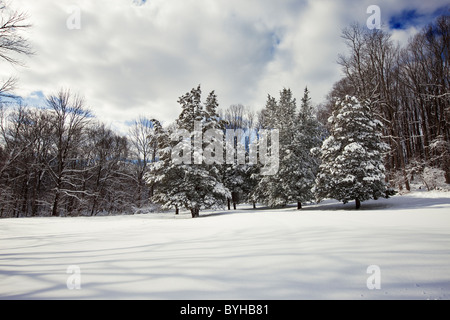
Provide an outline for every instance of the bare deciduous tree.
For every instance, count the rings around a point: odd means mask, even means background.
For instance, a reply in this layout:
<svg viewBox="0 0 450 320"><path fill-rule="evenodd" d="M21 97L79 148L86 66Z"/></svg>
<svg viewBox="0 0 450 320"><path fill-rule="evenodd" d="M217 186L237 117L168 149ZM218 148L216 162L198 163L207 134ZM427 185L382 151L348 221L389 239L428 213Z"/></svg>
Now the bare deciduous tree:
<svg viewBox="0 0 450 320"><path fill-rule="evenodd" d="M449 50L450 20L449 16L441 16L417 34L402 48L392 40L388 32L381 30L371 30L354 24L343 31L342 36L349 49L348 54L339 56L338 62L342 67L344 78L334 85L330 102L335 96L343 98L347 94L370 100L375 115L384 125L384 137L391 147L391 152L387 155L385 164L390 174L390 178L401 190L404 186L409 190L410 172L416 170L417 163L421 163L425 166L439 167L444 170L446 182L450 184L449 152L443 152L450 142L450 132L448 124L450 117L450 85Z"/></svg>
<svg viewBox="0 0 450 320"><path fill-rule="evenodd" d="M19 57L25 55L31 55L34 53L30 43L23 35L24 31L30 28L32 26L27 21L29 17L26 13L11 9L11 4L4 1L0 1L0 62L2 60L15 65L23 65L23 63ZM15 77L10 77L7 79L0 82L0 98L3 96L10 96L10 93L16 85L17 81Z"/></svg>
<svg viewBox="0 0 450 320"><path fill-rule="evenodd" d="M144 177L147 171L149 163L155 162L158 149L158 145L155 130L155 120L141 116L137 119L136 119L130 129L129 136L131 151L131 157L134 164L133 176L136 184L136 204L138 208L141 208L146 201L153 196L153 184L147 189Z"/></svg>
<svg viewBox="0 0 450 320"><path fill-rule="evenodd" d="M60 90L56 95L52 95L47 98L47 104L53 114L51 119L53 132L52 137L52 142L54 158L50 160L47 166L55 185L55 194L52 209L52 215L57 217L58 213L59 203L62 197L71 197L76 198L78 190L71 179L71 175L76 171L75 166L77 159L77 150L85 137L84 132L85 127L91 115L90 111L86 109L84 100L77 95L71 94L70 90Z"/></svg>

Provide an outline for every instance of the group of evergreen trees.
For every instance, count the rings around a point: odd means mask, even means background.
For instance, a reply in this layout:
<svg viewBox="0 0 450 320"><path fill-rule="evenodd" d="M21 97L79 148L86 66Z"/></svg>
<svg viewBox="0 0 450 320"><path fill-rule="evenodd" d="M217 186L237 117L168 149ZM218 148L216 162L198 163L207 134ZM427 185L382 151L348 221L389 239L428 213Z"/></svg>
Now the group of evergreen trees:
<svg viewBox="0 0 450 320"><path fill-rule="evenodd" d="M300 209L302 202L310 201L314 198L311 192L317 170L318 161L310 153L310 149L319 146L321 135L321 126L314 116L307 88L305 88L304 95L302 99L300 109L297 110L296 101L290 89L283 89L280 93L280 98L278 102L273 97L269 96L265 107L262 111L262 127L279 129L279 169L275 174L262 177L257 185L253 194L254 199L272 206L283 206L289 203L297 202Z"/></svg>
<svg viewBox="0 0 450 320"><path fill-rule="evenodd" d="M201 101L201 90L200 86L182 96L179 100L182 110L174 126L165 129L159 126L157 133L159 155L158 160L150 165L146 177L147 183L156 189L152 200L167 208L174 208L177 213L180 208L190 209L192 217L198 217L200 209L223 207L232 200L236 209L236 202L257 202L273 207L285 206L294 202L300 210L302 203L329 197L345 202L355 200L358 209L361 201L388 196L390 192L385 181L383 159L389 147L382 140L381 133L382 123L374 118L369 101L359 102L355 97L347 97L336 105L335 112L329 121L332 125L330 135L322 144L326 133L316 117L306 87L299 109L290 89L282 89L279 100L269 95L266 104L253 128L244 126L252 121L236 118L221 118L217 112L218 104L215 93L211 92L203 105ZM266 149L262 148L263 138L262 132L266 130L277 130L279 140L273 141L267 151L277 156L277 170L268 174L261 174L262 165L259 161L250 162L250 143L256 143L259 151L258 157L267 156ZM226 138L226 130L231 129L241 134L234 134L231 147L235 149L233 161L223 161L230 147ZM222 161L209 163L207 155L219 154ZM207 133L210 128L219 133L212 138ZM243 150L242 161L238 161L237 150ZM255 132L252 140L250 132Z"/></svg>

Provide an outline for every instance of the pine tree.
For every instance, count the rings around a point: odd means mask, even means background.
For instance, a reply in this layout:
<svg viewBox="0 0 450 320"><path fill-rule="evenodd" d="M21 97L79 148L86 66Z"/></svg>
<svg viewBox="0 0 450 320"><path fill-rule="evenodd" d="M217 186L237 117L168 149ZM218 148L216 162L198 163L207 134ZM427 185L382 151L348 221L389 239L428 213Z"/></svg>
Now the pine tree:
<svg viewBox="0 0 450 320"><path fill-rule="evenodd" d="M301 123L305 124L313 118L313 107L311 102L311 98L309 97L309 93L310 93L307 87L305 87L304 92L304 94L301 100L301 104L299 112L298 118Z"/></svg>
<svg viewBox="0 0 450 320"><path fill-rule="evenodd" d="M263 177L261 181L261 186L265 189L266 199L265 203L272 207L279 206L284 206L296 200L297 195L296 184L296 174L300 164L296 161L295 152L297 147L294 143L294 139L297 130L296 125L296 100L293 96L291 90L284 88L280 93L280 98L277 104L271 120L273 123L273 129L279 129L279 168L276 174Z"/></svg>
<svg viewBox="0 0 450 320"><path fill-rule="evenodd" d="M306 88L300 112L297 112L296 101L290 89L283 89L280 93L280 99L277 103L273 97L269 96L263 114L263 126L267 129L279 129L279 169L276 174L261 177L254 194L259 200L268 205L273 207L278 206L283 206L293 202L297 202L298 208L301 209L301 203L312 200L313 196L311 189L313 187L315 176L317 169L317 160L310 154L309 150L318 145L319 139L319 124L312 114L312 107L310 102L309 93Z"/></svg>
<svg viewBox="0 0 450 320"><path fill-rule="evenodd" d="M388 195L384 172L383 155L388 150L388 146L381 139L382 122L375 120L368 101L359 102L355 97L346 96L345 99L336 103L336 108L329 120L331 127L331 135L324 141L320 150L315 152L320 153L321 163L315 189L317 199L332 198L346 203L354 199L358 210L362 201L384 197Z"/></svg>
<svg viewBox="0 0 450 320"><path fill-rule="evenodd" d="M145 175L144 179L148 185L154 186L154 191L152 201L156 203L160 203L164 209L175 208L178 215L179 208L183 205L182 199L178 197L180 190L178 189L179 183L184 177L184 173L181 167L172 162L172 154L173 144L170 138L170 131L164 129L159 122L155 122L155 136L158 146L158 150L157 161L150 164L148 171Z"/></svg>
<svg viewBox="0 0 450 320"><path fill-rule="evenodd" d="M292 145L294 162L298 164L291 175L292 179L291 184L296 196L295 200L297 201L297 208L301 209L303 202L307 202L314 199L313 189L319 165L319 160L309 151L321 145L322 126L313 113L313 108L309 94L309 90L305 86L304 94L301 100L301 104L297 118L296 129Z"/></svg>
<svg viewBox="0 0 450 320"><path fill-rule="evenodd" d="M261 170L261 164L262 163L258 162L252 176L255 186L250 195L249 198L253 203L259 202L263 203L267 205L275 206L273 199L275 198L275 190L272 186L273 180L270 176L264 176L260 174ZM268 95L265 107L261 112L259 122L260 127L258 131L258 140L259 158L261 155L261 146L262 138L260 134L261 130L264 130L277 128L277 120L276 118L278 105L276 100L273 96Z"/></svg>
<svg viewBox="0 0 450 320"><path fill-rule="evenodd" d="M218 141L218 135L211 135L207 140L204 134L219 129L217 110L218 103L213 91L209 96L206 103L206 112L201 100L201 89L200 85L178 99L182 110L176 122L177 128L169 134L161 134L168 141L163 144L160 161L151 168L147 178L148 183L158 183L159 187L155 191L154 199L165 207L178 209L183 207L189 210L193 218L198 217L200 209L223 206L227 197L229 196L229 192L223 185L218 165L214 163L209 163L210 157L205 157L203 151L210 154L219 153L223 145L222 141Z"/></svg>

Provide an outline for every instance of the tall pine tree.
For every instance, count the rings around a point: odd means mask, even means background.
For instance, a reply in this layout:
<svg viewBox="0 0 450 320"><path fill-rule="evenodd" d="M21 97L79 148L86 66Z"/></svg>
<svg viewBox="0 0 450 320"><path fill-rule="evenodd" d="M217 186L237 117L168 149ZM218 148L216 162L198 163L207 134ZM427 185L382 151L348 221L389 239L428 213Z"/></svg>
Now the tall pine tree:
<svg viewBox="0 0 450 320"><path fill-rule="evenodd" d="M201 209L223 206L226 198L230 196L228 189L223 185L217 163L211 163L211 155L219 155L224 143L219 139L222 135L219 126L217 111L218 102L213 91L206 100L206 108L201 102L201 89L199 85L178 99L182 110L176 122L176 127L171 133L166 135L168 141L163 145L159 163L153 165L147 177L148 183L158 183L158 187L153 198L165 207L185 208L189 210L193 218L198 217ZM221 134L205 136L204 133L211 133L218 129ZM208 153L205 158L204 152Z"/></svg>
<svg viewBox="0 0 450 320"><path fill-rule="evenodd" d="M297 209L302 209L302 202L307 202L314 199L313 189L319 165L319 160L309 151L321 145L322 126L315 116L313 111L313 107L309 95L309 90L305 87L297 118L296 129L292 144L294 162L298 164L291 176L291 181L292 189L295 190L296 198L292 200L297 201Z"/></svg>
<svg viewBox="0 0 450 320"><path fill-rule="evenodd" d="M346 96L344 100L336 102L336 107L329 121L331 125L331 134L323 143L321 149L316 151L320 154L321 161L320 170L316 180L316 197L319 201L325 198L332 198L345 203L354 200L358 210L362 201L388 196L384 173L383 156L388 149L388 145L382 141L381 133L382 123L375 119L368 101L359 102L355 97Z"/></svg>
<svg viewBox="0 0 450 320"><path fill-rule="evenodd" d="M263 125L264 129L279 129L279 170L275 175L262 176L253 195L260 201L272 207L279 206L284 206L295 201L299 209L301 208L301 203L312 200L313 196L311 189L313 187L315 176L317 169L317 160L310 154L309 150L318 145L319 139L319 124L312 114L312 108L309 96L309 92L305 89L305 94L302 100L302 105L299 112L297 111L296 100L293 96L291 90L285 88L280 93L280 98L278 103L273 97L269 96L263 114Z"/></svg>

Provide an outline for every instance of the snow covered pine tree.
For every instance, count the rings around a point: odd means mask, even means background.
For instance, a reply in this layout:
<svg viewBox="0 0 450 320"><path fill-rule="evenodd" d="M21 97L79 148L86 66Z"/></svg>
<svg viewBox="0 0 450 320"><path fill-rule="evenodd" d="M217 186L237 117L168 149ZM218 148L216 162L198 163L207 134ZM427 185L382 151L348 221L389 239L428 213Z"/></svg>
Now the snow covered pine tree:
<svg viewBox="0 0 450 320"><path fill-rule="evenodd" d="M146 178L148 183L158 183L154 196L154 201L162 204L163 208L183 208L189 209L193 218L198 217L200 209L205 209L213 207L224 207L226 198L230 197L230 191L222 184L220 172L216 163L211 163L211 154L215 153L217 158L223 147L223 141L215 141L215 136L208 137L204 134L207 129L218 130L217 100L213 90L208 97L206 103L206 111L201 101L201 89L199 85L178 99L182 110L176 122L177 128L169 134L162 133L161 137L165 137L166 142L161 141L161 155L158 163L152 165ZM220 138L224 133L220 132ZM221 146L215 149L214 146Z"/></svg>
<svg viewBox="0 0 450 320"><path fill-rule="evenodd" d="M358 210L362 201L384 197L388 197L389 193L385 179L383 160L383 154L388 151L388 145L382 141L381 136L382 123L374 118L369 102L365 101L359 102L356 97L346 96L344 100L337 101L335 110L328 120L331 125L331 134L323 143L321 148L313 151L321 156L321 163L316 181L315 191L317 200L320 201L325 198L332 198L346 203L354 199Z"/></svg>
<svg viewBox="0 0 450 320"><path fill-rule="evenodd" d="M300 109L297 113L296 101L290 89L284 88L280 93L280 98L278 102L269 95L263 114L262 124L265 129L279 129L279 170L275 175L262 176L254 192L254 198L272 207L283 206L293 202L297 202L297 208L301 209L302 202L313 200L312 188L317 170L317 159L310 154L310 149L320 145L320 125L313 115L309 96L309 92L306 88Z"/></svg>
<svg viewBox="0 0 450 320"><path fill-rule="evenodd" d="M301 101L300 109L298 113L298 119L296 125L297 128L293 143L293 156L297 163L299 164L293 177L296 181L291 183L296 187L294 189L297 193L297 209L302 209L302 202L306 202L314 200L314 195L312 191L319 166L319 160L309 151L312 149L320 146L322 142L321 137L323 134L323 127L314 115L313 108L309 95L309 91L306 86Z"/></svg>

